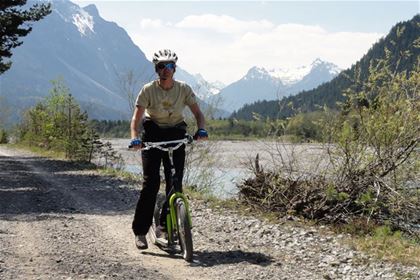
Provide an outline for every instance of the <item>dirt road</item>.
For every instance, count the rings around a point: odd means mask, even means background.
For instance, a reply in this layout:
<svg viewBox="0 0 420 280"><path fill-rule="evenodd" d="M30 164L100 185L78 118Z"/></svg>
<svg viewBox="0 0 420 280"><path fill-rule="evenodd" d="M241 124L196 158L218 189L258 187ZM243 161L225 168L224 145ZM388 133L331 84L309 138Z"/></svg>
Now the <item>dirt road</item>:
<svg viewBox="0 0 420 280"><path fill-rule="evenodd" d="M252 217L243 217L233 211L210 209L204 202L192 201L193 210L194 263L187 263L178 255L171 255L151 245L149 249L142 252L136 249L131 228L131 221L140 188L114 178L99 176L96 172L85 167L61 161L42 158L23 152L0 146L0 279L195 279L412 279L416 279L420 274L419 268L396 265L379 262L346 246L342 236L336 236L323 230L279 224L271 224Z"/></svg>
<svg viewBox="0 0 420 280"><path fill-rule="evenodd" d="M178 275L173 277L174 268L187 266L183 260L176 258L172 259L165 253L153 247L143 254L135 248L131 228L131 220L138 193L137 189L118 180L96 175L93 171L61 161L49 160L2 147L0 154L0 279L173 279L193 279L189 276L177 271ZM161 259L155 255L164 255Z"/></svg>

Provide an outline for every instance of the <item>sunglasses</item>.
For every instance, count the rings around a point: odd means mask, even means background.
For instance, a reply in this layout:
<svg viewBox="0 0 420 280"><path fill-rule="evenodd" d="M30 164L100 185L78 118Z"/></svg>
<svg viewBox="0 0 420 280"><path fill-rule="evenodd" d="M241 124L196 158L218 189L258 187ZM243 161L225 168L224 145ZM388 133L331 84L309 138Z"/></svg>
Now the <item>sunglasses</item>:
<svg viewBox="0 0 420 280"><path fill-rule="evenodd" d="M166 69L164 68L171 69L169 70L175 69L175 64L173 63L159 63L157 66L158 69L161 70Z"/></svg>

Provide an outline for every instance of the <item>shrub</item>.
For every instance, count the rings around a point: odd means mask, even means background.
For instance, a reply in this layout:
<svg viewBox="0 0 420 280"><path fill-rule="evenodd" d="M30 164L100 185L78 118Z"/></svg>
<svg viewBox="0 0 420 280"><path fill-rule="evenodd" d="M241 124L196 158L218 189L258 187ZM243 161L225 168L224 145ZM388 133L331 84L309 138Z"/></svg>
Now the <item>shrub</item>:
<svg viewBox="0 0 420 280"><path fill-rule="evenodd" d="M255 168L255 178L246 180L239 187L242 200L257 207L283 213L294 213L308 218L335 223L348 223L356 219L362 219L368 222L372 220L379 224L389 223L392 227L417 234L412 226L419 223L420 195L418 186L420 166L418 152L420 137L420 95L417 88L420 83L419 66L408 75L406 72L394 73L390 71L386 60L381 60L371 67L370 78L360 92L347 91L347 101L342 105L340 114L334 118L325 118L322 125L326 143L325 148L329 158L329 172L312 175L303 175L281 170L264 172L259 168ZM324 114L329 115L328 109Z"/></svg>
<svg viewBox="0 0 420 280"><path fill-rule="evenodd" d="M7 133L4 129L0 129L0 144L4 144L8 143L8 137Z"/></svg>

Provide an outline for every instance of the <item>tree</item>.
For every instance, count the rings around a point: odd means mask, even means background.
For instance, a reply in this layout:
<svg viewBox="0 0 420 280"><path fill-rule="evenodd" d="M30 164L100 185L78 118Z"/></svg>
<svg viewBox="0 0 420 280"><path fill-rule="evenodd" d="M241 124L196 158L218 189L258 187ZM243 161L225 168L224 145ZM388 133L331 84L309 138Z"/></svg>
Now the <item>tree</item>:
<svg viewBox="0 0 420 280"><path fill-rule="evenodd" d="M86 112L82 112L78 103L70 93L70 91L62 80L52 81L53 87L44 101L39 103L25 113L24 119L20 126L20 141L29 145L41 147L42 148L64 153L65 157L73 160L90 161L94 153L99 152L100 144L99 137L88 124L88 117Z"/></svg>
<svg viewBox="0 0 420 280"><path fill-rule="evenodd" d="M0 96L0 129L2 128L6 128L11 112L10 104L8 102L5 96Z"/></svg>
<svg viewBox="0 0 420 280"><path fill-rule="evenodd" d="M130 112L133 112L135 107L136 98L141 87L145 82L132 70L128 70L128 71L120 73L116 71L115 70L118 80L118 86L122 96L126 98L128 102Z"/></svg>
<svg viewBox="0 0 420 280"><path fill-rule="evenodd" d="M16 47L20 46L23 42L18 39L27 35L32 29L31 22L38 21L50 13L51 13L51 3L46 3L36 4L26 10L22 7L26 4L27 0L2 0L0 3L0 75L6 71L11 67L11 62L3 60L6 58L10 58L12 54L11 50Z"/></svg>

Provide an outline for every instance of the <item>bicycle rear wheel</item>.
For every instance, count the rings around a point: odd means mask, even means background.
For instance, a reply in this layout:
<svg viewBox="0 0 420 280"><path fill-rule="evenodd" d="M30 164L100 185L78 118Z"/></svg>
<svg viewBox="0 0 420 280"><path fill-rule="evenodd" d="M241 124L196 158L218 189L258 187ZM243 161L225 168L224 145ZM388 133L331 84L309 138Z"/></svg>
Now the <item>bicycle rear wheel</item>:
<svg viewBox="0 0 420 280"><path fill-rule="evenodd" d="M148 235L149 233L149 238L153 244L160 246L168 246L167 242L164 242L156 237L156 228L159 224L161 210L165 201L165 195L158 193L155 207L153 217L152 224L149 230Z"/></svg>
<svg viewBox="0 0 420 280"><path fill-rule="evenodd" d="M176 214L178 230L178 236L181 249L183 257L186 261L191 262L193 255L193 244L192 240L191 227L189 221L189 214L186 209L184 201L182 199L178 198L175 203L176 209Z"/></svg>

